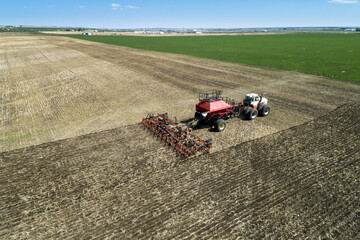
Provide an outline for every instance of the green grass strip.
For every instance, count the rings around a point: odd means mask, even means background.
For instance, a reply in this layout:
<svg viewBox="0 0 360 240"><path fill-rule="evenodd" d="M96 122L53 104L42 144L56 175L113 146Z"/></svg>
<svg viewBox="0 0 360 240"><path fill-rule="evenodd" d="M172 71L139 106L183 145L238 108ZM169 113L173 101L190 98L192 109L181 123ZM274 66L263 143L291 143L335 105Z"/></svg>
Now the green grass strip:
<svg viewBox="0 0 360 240"><path fill-rule="evenodd" d="M141 49L164 52L189 55L198 57L271 68L284 70L295 71L322 76L335 79L354 82L360 82L360 34L287 34L285 35L272 35L200 36L153 37L131 36L99 36L65 35L70 37L111 44Z"/></svg>

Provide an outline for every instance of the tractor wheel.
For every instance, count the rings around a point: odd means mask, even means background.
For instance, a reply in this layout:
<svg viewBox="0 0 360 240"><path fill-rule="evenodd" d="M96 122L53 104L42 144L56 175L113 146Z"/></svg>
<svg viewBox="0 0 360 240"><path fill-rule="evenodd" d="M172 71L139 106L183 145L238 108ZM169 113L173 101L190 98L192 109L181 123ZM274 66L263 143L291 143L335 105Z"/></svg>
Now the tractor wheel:
<svg viewBox="0 0 360 240"><path fill-rule="evenodd" d="M260 115L262 114L260 114L265 105L264 103L260 103L257 109L259 114Z"/></svg>
<svg viewBox="0 0 360 240"><path fill-rule="evenodd" d="M240 106L238 106L233 109L233 113L232 116L237 117L241 116L240 115L240 111L241 112Z"/></svg>
<svg viewBox="0 0 360 240"><path fill-rule="evenodd" d="M249 112L247 116L248 120L254 120L258 115L258 111L256 109L252 108L249 110Z"/></svg>
<svg viewBox="0 0 360 240"><path fill-rule="evenodd" d="M259 115L262 116L267 116L270 112L270 107L268 105L264 105L259 111Z"/></svg>
<svg viewBox="0 0 360 240"><path fill-rule="evenodd" d="M226 124L225 120L221 119L219 119L215 121L215 127L216 131L220 132L225 130L226 126Z"/></svg>
<svg viewBox="0 0 360 240"><path fill-rule="evenodd" d="M246 107L246 108L243 112L246 117L248 117L248 116L253 108L251 107Z"/></svg>

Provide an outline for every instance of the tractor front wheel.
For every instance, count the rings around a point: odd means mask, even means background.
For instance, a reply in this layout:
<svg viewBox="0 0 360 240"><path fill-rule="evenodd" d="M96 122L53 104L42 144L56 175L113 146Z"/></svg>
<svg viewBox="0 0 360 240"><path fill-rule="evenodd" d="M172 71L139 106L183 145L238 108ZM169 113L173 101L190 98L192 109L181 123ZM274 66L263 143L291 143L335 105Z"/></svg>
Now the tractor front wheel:
<svg viewBox="0 0 360 240"><path fill-rule="evenodd" d="M221 119L219 119L215 121L215 127L216 131L220 132L225 130L226 126L226 124L225 120Z"/></svg>
<svg viewBox="0 0 360 240"><path fill-rule="evenodd" d="M261 116L267 116L270 112L270 107L267 105L265 105L260 109L259 114Z"/></svg>

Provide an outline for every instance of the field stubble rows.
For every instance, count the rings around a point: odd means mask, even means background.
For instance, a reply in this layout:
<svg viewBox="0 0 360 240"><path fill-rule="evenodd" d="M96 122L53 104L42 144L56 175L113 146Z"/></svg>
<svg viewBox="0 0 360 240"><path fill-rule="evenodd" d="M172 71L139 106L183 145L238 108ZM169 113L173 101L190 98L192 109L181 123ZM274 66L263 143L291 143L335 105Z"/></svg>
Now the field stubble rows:
<svg viewBox="0 0 360 240"><path fill-rule="evenodd" d="M202 90L222 89L225 95L240 101L247 92L267 93L272 108L272 114L267 118L260 119L255 123L238 120L229 123L229 131L225 134L217 134L215 146L220 149L300 124L326 113L339 105L356 100L360 88L357 84L343 83L354 90L336 88L313 83L331 83L331 80L296 73L282 72L178 55L144 51L61 37L37 36L2 36L0 60L1 64L0 78L2 82L1 97L1 116L0 121L2 129L0 151L15 149L127 125L140 121L148 112L159 113L167 112L172 116L176 116L183 121L193 117L198 92ZM215 138L214 134L204 129L197 134Z"/></svg>
<svg viewBox="0 0 360 240"><path fill-rule="evenodd" d="M116 238L146 238L153 237L170 239L198 237L229 238L236 236L253 239L264 238L316 238L320 236L337 239L338 237L352 239L356 238L359 221L358 189L359 181L359 113L353 110L354 104L336 110L313 121L265 137L242 143L227 149L186 161L181 160L137 125L132 125L102 132L12 151L1 154L1 167L6 170L1 177L1 200L4 204L0 210L5 223L0 230L2 235L8 238L25 239L28 232L32 238L49 238L54 237L77 238L81 237L104 238L112 236Z"/></svg>
<svg viewBox="0 0 360 240"><path fill-rule="evenodd" d="M359 184L359 114L356 110L359 85L344 83L347 88L333 88L331 80L296 73L282 72L169 54L149 52L59 37L35 36L6 36L0 46L0 80L4 83L1 96L1 119L2 139L0 159L1 175L0 237L8 239L89 238L231 238L235 236L242 238L305 238L356 239L359 226L358 188ZM149 112L169 112L170 116L177 115L181 121L192 118L198 91L221 88L227 96L238 99L248 92L266 92L272 108L270 116L250 121L231 119L225 132L216 133L204 128L195 133L203 138L213 138L215 148L212 154L185 161L176 158L174 154L135 124Z"/></svg>

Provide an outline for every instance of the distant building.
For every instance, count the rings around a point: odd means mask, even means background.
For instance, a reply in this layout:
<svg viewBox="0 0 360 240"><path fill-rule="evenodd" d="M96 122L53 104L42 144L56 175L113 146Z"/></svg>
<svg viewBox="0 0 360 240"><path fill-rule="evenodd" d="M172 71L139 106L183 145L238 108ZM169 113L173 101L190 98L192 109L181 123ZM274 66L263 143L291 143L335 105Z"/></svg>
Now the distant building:
<svg viewBox="0 0 360 240"><path fill-rule="evenodd" d="M349 29L344 29L344 31L356 31L356 29L354 28L347 28Z"/></svg>
<svg viewBox="0 0 360 240"><path fill-rule="evenodd" d="M164 34L164 32L160 31L134 31L134 33L141 34Z"/></svg>
<svg viewBox="0 0 360 240"><path fill-rule="evenodd" d="M83 32L82 35L92 35L92 33L90 32Z"/></svg>
<svg viewBox="0 0 360 240"><path fill-rule="evenodd" d="M196 31L196 34L202 34L202 32L198 31Z"/></svg>

